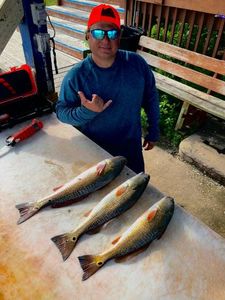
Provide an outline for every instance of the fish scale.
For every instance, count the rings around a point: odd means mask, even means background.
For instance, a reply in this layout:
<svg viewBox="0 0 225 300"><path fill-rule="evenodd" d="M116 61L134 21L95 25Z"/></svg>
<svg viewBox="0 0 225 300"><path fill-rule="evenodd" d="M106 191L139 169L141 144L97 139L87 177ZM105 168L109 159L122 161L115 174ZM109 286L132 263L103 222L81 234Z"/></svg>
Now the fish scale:
<svg viewBox="0 0 225 300"><path fill-rule="evenodd" d="M129 243L133 245L129 248L129 247L126 248L122 251L116 255L115 254L115 258L118 258L127 254L131 252L133 252L143 247L148 244L152 241L157 238L158 234L157 230L156 232L151 233L142 235L142 239L138 241L135 243Z"/></svg>
<svg viewBox="0 0 225 300"><path fill-rule="evenodd" d="M116 210L118 211L114 211L116 212L112 214L113 213L104 216L100 218L99 218L86 229L88 231L96 228L96 226L101 226L101 225L106 223L107 221L108 223L109 218L111 219L120 214L121 212L121 210Z"/></svg>
<svg viewBox="0 0 225 300"><path fill-rule="evenodd" d="M164 203L165 199L173 199L169 197L164 197L159 204L156 204L152 207L134 222L128 230L123 234L118 242L111 249L101 255L106 257L108 259L111 257L117 257L122 256L137 249L149 244L160 235L167 225L167 219L171 219L171 215L170 210L172 213L174 208L172 205L165 208L163 207L161 208L162 204L160 203ZM152 221L147 222L147 217L154 209L158 209L157 210L156 214ZM168 214L165 213L168 211Z"/></svg>
<svg viewBox="0 0 225 300"><path fill-rule="evenodd" d="M64 203L66 201L73 200L79 197L86 195L96 189L98 189L98 185L94 185L92 184L88 186L77 191L75 191L60 198L52 201L51 205L58 205Z"/></svg>
<svg viewBox="0 0 225 300"><path fill-rule="evenodd" d="M96 225L96 224L100 225L106 223L109 219L109 218L111 219L118 215L120 215L122 212L127 210L130 206L130 202L125 200L128 200L131 193L129 188L128 191L121 195L120 202L124 204L121 206L119 206L112 211L111 209L108 214L104 215L101 215L99 211L99 214L102 216L97 218L97 215L96 218L96 222L91 224L89 228L86 230L90 230L93 229ZM138 199L141 194L142 194L143 190L143 189L140 188L140 195L137 195L139 193L136 193L136 196ZM142 174L145 176L147 176L143 173L140 173ZM136 176L140 176L140 174L139 175Z"/></svg>
<svg viewBox="0 0 225 300"><path fill-rule="evenodd" d="M80 264L84 272L82 280L86 280L87 279L96 272L109 260L115 258L120 258L130 254L134 252L142 250L147 246L155 239L159 239L162 235L166 229L173 215L174 211L174 200L170 197L165 196L142 215L123 233L121 237L117 237L112 243L114 245L98 255L86 255L78 257Z"/></svg>
<svg viewBox="0 0 225 300"><path fill-rule="evenodd" d="M59 235L52 238L52 240L56 245L59 249L61 253L64 260L68 258L74 248L76 243L81 235L90 231L99 230L100 225L101 226L110 220L121 214L133 206L142 194L144 191L149 181L150 176L147 174L141 173L134 176L123 183L108 194L102 199L88 215L88 218L81 223L80 225L70 232Z"/></svg>
<svg viewBox="0 0 225 300"><path fill-rule="evenodd" d="M111 157L100 162L94 166L88 169L78 176L77 176L61 187L56 189L54 193L33 202L22 203L15 206L19 210L20 216L17 225L25 221L47 206L58 207L64 206L72 203L82 199L89 194L103 187L117 177L120 173L124 167L126 163L126 158L122 156Z"/></svg>

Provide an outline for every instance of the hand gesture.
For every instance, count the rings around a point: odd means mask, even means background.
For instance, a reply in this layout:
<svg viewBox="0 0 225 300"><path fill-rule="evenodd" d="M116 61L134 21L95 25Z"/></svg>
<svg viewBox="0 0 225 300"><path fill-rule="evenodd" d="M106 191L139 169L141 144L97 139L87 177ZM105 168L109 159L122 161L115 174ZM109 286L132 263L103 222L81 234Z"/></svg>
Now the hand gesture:
<svg viewBox="0 0 225 300"><path fill-rule="evenodd" d="M79 97L80 95L81 103L82 105L92 111L97 112L101 112L105 110L112 102L112 100L108 100L105 104L103 100L103 99L98 96L99 95L94 94L92 95L92 99L90 100L88 100L85 96L83 92L79 91L78 90Z"/></svg>

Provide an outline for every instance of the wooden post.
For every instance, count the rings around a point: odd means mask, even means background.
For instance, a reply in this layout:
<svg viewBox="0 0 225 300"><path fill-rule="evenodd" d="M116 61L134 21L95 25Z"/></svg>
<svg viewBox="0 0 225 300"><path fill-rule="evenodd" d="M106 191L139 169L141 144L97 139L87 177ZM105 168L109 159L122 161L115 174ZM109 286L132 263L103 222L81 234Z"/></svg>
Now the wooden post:
<svg viewBox="0 0 225 300"><path fill-rule="evenodd" d="M188 111L189 105L189 103L185 102L183 102L183 105L182 105L180 113L175 127L175 130L178 130L182 128L184 120L185 120L185 117Z"/></svg>
<svg viewBox="0 0 225 300"><path fill-rule="evenodd" d="M18 0L17 1L5 0L0 5L0 19L1 23L0 30L0 54L1 54L12 35L16 28L20 22L24 14L23 9L22 2Z"/></svg>

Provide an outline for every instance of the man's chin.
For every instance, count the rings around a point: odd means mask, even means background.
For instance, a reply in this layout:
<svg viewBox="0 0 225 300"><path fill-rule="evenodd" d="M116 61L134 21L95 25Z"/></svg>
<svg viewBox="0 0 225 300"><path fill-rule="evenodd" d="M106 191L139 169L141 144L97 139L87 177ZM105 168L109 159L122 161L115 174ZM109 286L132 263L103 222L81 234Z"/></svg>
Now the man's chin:
<svg viewBox="0 0 225 300"><path fill-rule="evenodd" d="M99 52L103 54L109 55L111 55L109 56L114 55L114 53L111 48L99 48Z"/></svg>

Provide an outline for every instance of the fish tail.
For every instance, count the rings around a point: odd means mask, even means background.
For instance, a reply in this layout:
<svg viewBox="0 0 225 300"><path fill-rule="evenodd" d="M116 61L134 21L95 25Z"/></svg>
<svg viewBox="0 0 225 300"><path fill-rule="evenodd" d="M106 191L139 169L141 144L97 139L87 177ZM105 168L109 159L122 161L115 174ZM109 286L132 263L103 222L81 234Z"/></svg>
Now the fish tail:
<svg viewBox="0 0 225 300"><path fill-rule="evenodd" d="M85 256L80 256L78 257L82 270L83 268L84 273L82 279L83 281L87 279L101 268L105 262L106 261L103 261L102 257L98 255L97 256L91 255L83 255Z"/></svg>
<svg viewBox="0 0 225 300"><path fill-rule="evenodd" d="M33 203L25 202L27 203L23 203L16 205L16 207L19 211L20 215L19 221L18 219L17 224L19 224L25 221L31 217L38 212L40 208L34 206L36 205Z"/></svg>
<svg viewBox="0 0 225 300"><path fill-rule="evenodd" d="M61 235L55 236L52 238L51 239L55 244L58 248L62 255L62 257L64 261L69 257L73 250L78 239L79 238L73 235L72 237L70 233L66 233Z"/></svg>

